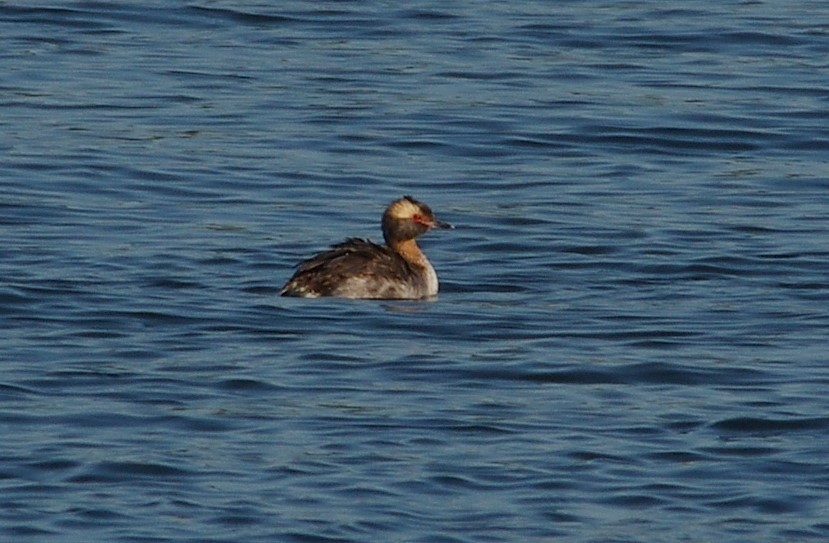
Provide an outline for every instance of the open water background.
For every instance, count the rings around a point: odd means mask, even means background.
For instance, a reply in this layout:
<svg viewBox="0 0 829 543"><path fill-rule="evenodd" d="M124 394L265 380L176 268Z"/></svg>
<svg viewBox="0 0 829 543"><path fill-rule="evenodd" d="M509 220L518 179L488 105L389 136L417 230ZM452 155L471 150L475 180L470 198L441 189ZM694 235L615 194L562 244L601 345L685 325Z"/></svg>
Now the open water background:
<svg viewBox="0 0 829 543"><path fill-rule="evenodd" d="M232 542L828 541L829 527L829 8L824 1L556 2L202 1L190 2L0 2L0 540L20 542ZM281 299L277 292L297 261L348 235L379 237L379 215L388 201L410 192L459 228L427 235L423 243L441 278L441 295L432 303Z"/></svg>

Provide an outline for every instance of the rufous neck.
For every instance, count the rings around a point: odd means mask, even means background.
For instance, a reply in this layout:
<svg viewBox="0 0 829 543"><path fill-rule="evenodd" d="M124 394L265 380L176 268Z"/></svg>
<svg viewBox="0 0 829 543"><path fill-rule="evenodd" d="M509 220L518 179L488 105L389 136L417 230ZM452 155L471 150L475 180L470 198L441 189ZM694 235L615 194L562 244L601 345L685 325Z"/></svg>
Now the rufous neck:
<svg viewBox="0 0 829 543"><path fill-rule="evenodd" d="M389 245L392 249L403 257L408 262L420 266L425 266L426 258L413 238L408 240L390 242Z"/></svg>

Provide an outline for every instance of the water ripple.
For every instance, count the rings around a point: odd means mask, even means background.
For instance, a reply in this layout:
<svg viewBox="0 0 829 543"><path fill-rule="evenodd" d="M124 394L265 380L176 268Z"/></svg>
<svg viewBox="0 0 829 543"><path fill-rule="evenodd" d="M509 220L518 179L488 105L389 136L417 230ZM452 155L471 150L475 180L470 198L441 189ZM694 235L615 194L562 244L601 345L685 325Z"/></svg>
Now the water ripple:
<svg viewBox="0 0 829 543"><path fill-rule="evenodd" d="M737 10L709 1L691 5L483 2L470 6L217 2L208 4L59 2L46 6L0 4L1 107L0 298L1 538L17 541L641 541L825 541L828 479L825 473L827 282L827 204L826 13L813 2L746 3ZM458 229L424 236L422 245L440 274L441 295L429 302L282 299L278 291L298 260L348 235L379 239L382 206L403 193L421 198Z"/></svg>

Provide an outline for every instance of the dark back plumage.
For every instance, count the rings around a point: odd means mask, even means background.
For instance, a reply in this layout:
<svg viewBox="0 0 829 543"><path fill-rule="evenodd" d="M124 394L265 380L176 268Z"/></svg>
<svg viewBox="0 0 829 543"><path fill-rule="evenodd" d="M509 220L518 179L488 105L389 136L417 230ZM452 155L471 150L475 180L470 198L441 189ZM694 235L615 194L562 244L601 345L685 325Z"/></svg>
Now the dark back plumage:
<svg viewBox="0 0 829 543"><path fill-rule="evenodd" d="M418 275L409 263L389 247L359 238L348 238L344 242L333 245L328 249L298 264L296 272L283 288L281 294L288 296L349 296L347 290L353 287L354 282L367 281L371 279L384 278L388 280L390 290L394 283L410 282ZM376 295L381 298L395 297L391 291L385 293L381 290Z"/></svg>

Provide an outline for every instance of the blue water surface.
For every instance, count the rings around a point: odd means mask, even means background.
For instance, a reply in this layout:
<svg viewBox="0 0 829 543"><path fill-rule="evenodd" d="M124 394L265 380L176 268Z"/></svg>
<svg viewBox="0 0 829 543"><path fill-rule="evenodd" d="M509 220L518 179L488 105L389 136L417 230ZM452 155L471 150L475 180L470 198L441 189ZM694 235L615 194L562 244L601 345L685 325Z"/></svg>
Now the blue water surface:
<svg viewBox="0 0 829 543"><path fill-rule="evenodd" d="M0 540L42 542L482 542L769 542L829 540L829 265L829 10L824 2L598 2L270 2L205 0L194 2L0 2L0 530ZM379 239L379 216L386 204L405 193L423 200L457 229L427 234L422 244L441 277L440 297L422 302L285 299L277 294L298 261L349 235Z"/></svg>

